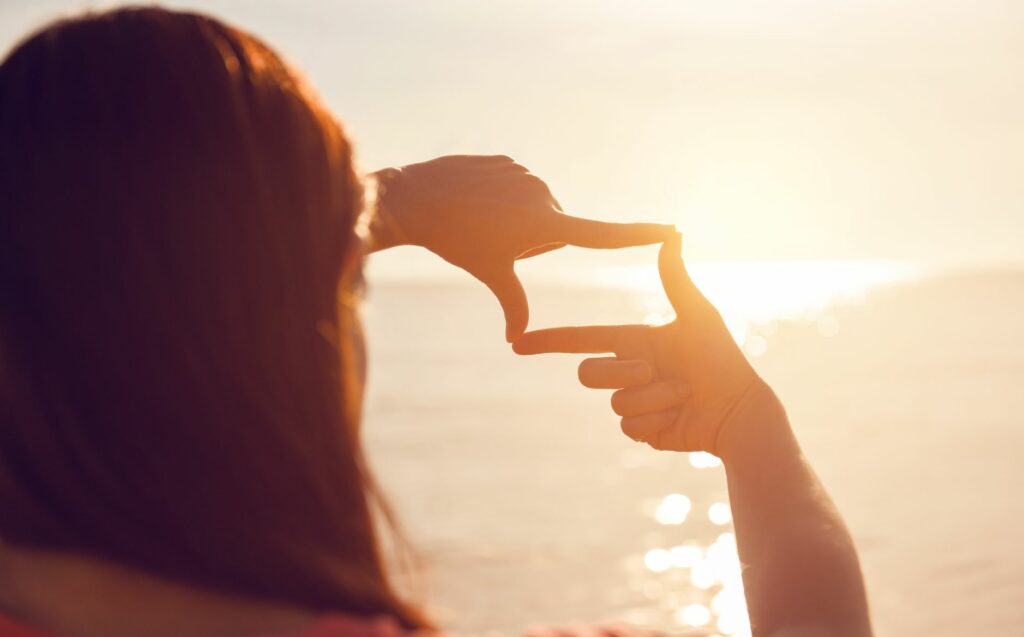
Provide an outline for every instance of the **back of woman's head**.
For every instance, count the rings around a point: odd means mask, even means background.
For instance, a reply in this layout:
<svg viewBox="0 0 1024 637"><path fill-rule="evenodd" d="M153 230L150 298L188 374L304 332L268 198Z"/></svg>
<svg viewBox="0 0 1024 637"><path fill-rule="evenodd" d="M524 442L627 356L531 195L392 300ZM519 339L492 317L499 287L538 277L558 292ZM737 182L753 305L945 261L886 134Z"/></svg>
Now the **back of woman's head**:
<svg viewBox="0 0 1024 637"><path fill-rule="evenodd" d="M362 202L348 142L340 129L276 55L256 39L204 16L138 8L93 15L52 25L20 45L0 67L0 537L11 543L98 555L186 582L323 609L394 613L411 625L420 620L396 600L387 583L371 520L373 495L359 449L355 402L345 356L346 313L339 308L339 282L346 260L359 259L353 230Z"/></svg>

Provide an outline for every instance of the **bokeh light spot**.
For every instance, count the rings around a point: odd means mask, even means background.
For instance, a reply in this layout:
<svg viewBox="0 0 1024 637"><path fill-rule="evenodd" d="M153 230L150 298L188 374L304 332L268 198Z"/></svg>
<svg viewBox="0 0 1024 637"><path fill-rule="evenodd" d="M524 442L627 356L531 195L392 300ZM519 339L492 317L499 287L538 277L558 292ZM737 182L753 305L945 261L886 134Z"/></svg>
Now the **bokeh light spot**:
<svg viewBox="0 0 1024 637"><path fill-rule="evenodd" d="M660 524L669 525L675 525L682 524L685 520L692 506L689 498L682 494L674 493L666 496L658 506L655 512L655 518Z"/></svg>

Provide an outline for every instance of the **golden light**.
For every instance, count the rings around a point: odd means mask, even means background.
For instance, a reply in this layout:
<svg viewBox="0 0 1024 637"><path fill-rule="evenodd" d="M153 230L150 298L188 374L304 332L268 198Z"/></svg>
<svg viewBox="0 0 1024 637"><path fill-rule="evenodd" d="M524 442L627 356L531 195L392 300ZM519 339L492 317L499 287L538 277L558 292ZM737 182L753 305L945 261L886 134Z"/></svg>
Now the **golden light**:
<svg viewBox="0 0 1024 637"><path fill-rule="evenodd" d="M676 614L676 619L678 623L696 627L707 625L711 620L712 615L708 608L701 604L691 604L679 609Z"/></svg>
<svg viewBox="0 0 1024 637"><path fill-rule="evenodd" d="M694 545L681 545L673 547L669 550L672 566L676 568L691 568L696 564L703 559L704 551L701 547Z"/></svg>
<svg viewBox="0 0 1024 637"><path fill-rule="evenodd" d="M653 572L663 572L669 569L672 565L672 559L669 551L659 548L648 550L644 557L644 563L647 569Z"/></svg>
<svg viewBox="0 0 1024 637"><path fill-rule="evenodd" d="M729 504L724 502L716 502L711 504L708 510L708 518L713 524L721 526L727 524L732 521L731 509Z"/></svg>
<svg viewBox="0 0 1024 637"><path fill-rule="evenodd" d="M693 452L689 454L689 463L695 468L702 469L719 467L722 463L718 457L706 452Z"/></svg>
<svg viewBox="0 0 1024 637"><path fill-rule="evenodd" d="M678 525L684 522L692 506L690 499L686 496L678 493L674 493L666 496L658 506L655 512L655 518L660 524L669 525Z"/></svg>
<svg viewBox="0 0 1024 637"><path fill-rule="evenodd" d="M732 336L752 356L762 355L769 346L764 336L771 333L774 323L781 320L815 320L820 334L832 337L841 329L838 320L828 313L828 308L835 303L858 304L875 288L911 280L920 275L920 268L906 263L888 260L806 260L799 261L704 262L688 264L688 269L695 283L721 313ZM657 268L653 265L620 266L583 273L573 273L597 284L634 290L639 294L645 324L657 325L670 321L674 315L663 294Z"/></svg>

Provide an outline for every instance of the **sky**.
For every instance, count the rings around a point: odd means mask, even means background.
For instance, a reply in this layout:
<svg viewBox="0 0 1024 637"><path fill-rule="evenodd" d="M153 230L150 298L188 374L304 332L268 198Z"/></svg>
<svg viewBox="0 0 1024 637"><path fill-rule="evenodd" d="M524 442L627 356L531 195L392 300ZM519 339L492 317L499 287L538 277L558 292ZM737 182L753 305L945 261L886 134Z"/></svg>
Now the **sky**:
<svg viewBox="0 0 1024 637"><path fill-rule="evenodd" d="M910 2L834 0L615 2L603 0L414 2L410 1L224 0L168 4L206 11L255 32L278 49L311 79L355 140L362 165L370 170L455 153L507 153L545 179L568 212L597 219L675 223L685 234L689 258L704 260L894 259L933 263L1019 263L1024 241L1024 5L1016 0L934 0ZM0 47L6 49L49 18L98 5L54 0L0 1Z"/></svg>

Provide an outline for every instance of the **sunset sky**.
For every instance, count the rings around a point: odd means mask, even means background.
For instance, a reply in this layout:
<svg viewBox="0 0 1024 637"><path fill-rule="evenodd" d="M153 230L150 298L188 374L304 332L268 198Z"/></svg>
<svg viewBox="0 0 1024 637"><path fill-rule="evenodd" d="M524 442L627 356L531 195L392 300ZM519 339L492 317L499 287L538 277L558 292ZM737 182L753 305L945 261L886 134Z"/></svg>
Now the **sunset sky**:
<svg viewBox="0 0 1024 637"><path fill-rule="evenodd" d="M1021 259L1024 221L1024 3L1008 0L907 2L832 0L644 2L576 1L557 2L255 1L227 0L183 5L208 11L260 34L306 72L354 136L364 167L374 168L454 153L507 153L547 180L568 212L609 220L648 220L675 223L687 234L690 257L705 259L886 258L933 262L1006 262ZM87 6L77 2L0 0L0 44L5 49L45 19Z"/></svg>

